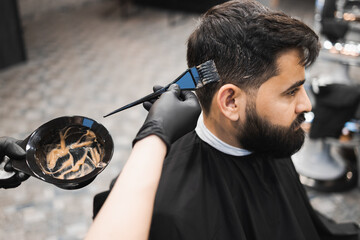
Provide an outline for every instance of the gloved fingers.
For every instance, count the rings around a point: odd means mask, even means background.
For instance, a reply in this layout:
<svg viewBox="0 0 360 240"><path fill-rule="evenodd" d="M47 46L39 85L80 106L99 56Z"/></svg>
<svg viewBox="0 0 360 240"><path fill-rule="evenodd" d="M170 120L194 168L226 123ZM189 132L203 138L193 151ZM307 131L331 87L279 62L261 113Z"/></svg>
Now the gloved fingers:
<svg viewBox="0 0 360 240"><path fill-rule="evenodd" d="M148 112L156 100L159 98L154 98L156 99L152 99L143 103L143 106ZM163 86L159 85L154 85L153 88L153 92L155 92L163 88Z"/></svg>
<svg viewBox="0 0 360 240"><path fill-rule="evenodd" d="M14 172L15 170L12 165L11 161L9 161L5 164L4 169L5 171L10 172Z"/></svg>
<svg viewBox="0 0 360 240"><path fill-rule="evenodd" d="M16 179L22 182L26 180L31 176L22 172L18 171L16 174Z"/></svg>
<svg viewBox="0 0 360 240"><path fill-rule="evenodd" d="M168 89L167 92L164 93L164 94L168 92L172 92L178 99L180 96L181 91L179 86L176 84L171 84Z"/></svg>
<svg viewBox="0 0 360 240"><path fill-rule="evenodd" d="M8 172L15 172L15 177L18 181L22 181L21 182L26 180L30 177L29 175L24 173L24 172L19 171L13 168L11 161L8 161L4 167L4 170Z"/></svg>
<svg viewBox="0 0 360 240"><path fill-rule="evenodd" d="M20 160L25 158L26 154L25 150L23 149L18 145L14 142L13 142L9 144L6 154L8 157L13 159Z"/></svg>
<svg viewBox="0 0 360 240"><path fill-rule="evenodd" d="M163 88L163 86L159 85L154 85L153 88L153 92L155 92Z"/></svg>
<svg viewBox="0 0 360 240"><path fill-rule="evenodd" d="M167 92L173 92L176 97L179 98L180 92L181 92L180 89L177 84L173 84L167 89L168 90L157 98L153 99L152 99L143 103L143 107L149 112L152 106L162 95L167 94ZM164 88L163 87L158 85L155 85L153 88L154 92L159 90L160 89Z"/></svg>
<svg viewBox="0 0 360 240"><path fill-rule="evenodd" d="M143 103L143 107L148 111L149 111L153 104L153 102L151 101L147 101Z"/></svg>
<svg viewBox="0 0 360 240"><path fill-rule="evenodd" d="M194 100L198 101L197 96L191 91L183 90L185 91L181 91L180 98L184 100L184 101L189 100Z"/></svg>
<svg viewBox="0 0 360 240"><path fill-rule="evenodd" d="M185 91L181 91L180 97L183 101L183 104L186 104L188 107L191 106L191 108L188 108L195 114L193 116L197 119L201 112L201 109L200 104L196 95L191 91L183 90Z"/></svg>
<svg viewBox="0 0 360 240"><path fill-rule="evenodd" d="M22 172L15 170L12 166L11 162L7 160L9 160L9 158L7 158L5 159L6 163L3 169L8 172L12 173L12 176L8 178L6 178L0 179L0 188L4 188L6 189L10 188L14 188L18 187L21 183L22 182L28 179L30 176Z"/></svg>
<svg viewBox="0 0 360 240"><path fill-rule="evenodd" d="M16 142L17 140L13 138L7 137L1 137L0 140L0 156L4 156L5 155L11 158L18 160L25 158L25 154L26 154L25 150L20 147Z"/></svg>
<svg viewBox="0 0 360 240"><path fill-rule="evenodd" d="M153 99L152 99L143 103L143 106L148 112L152 106L158 99L159 98L155 98Z"/></svg>

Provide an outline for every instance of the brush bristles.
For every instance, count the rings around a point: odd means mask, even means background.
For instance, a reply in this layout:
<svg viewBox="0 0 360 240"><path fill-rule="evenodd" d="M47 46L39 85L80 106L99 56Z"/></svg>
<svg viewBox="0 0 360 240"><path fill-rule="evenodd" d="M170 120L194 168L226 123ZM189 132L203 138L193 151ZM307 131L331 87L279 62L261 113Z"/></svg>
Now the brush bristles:
<svg viewBox="0 0 360 240"><path fill-rule="evenodd" d="M220 81L220 77L218 73L216 68L215 63L213 60L209 60L204 63L196 67L197 71L198 71L201 82L201 84L199 81L197 88L201 87L209 83L216 82Z"/></svg>

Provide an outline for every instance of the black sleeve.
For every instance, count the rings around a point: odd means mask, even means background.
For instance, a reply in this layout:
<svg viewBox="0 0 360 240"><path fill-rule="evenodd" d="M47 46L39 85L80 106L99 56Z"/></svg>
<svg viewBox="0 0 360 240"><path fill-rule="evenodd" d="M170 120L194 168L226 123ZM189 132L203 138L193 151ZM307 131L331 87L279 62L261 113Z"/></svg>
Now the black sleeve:
<svg viewBox="0 0 360 240"><path fill-rule="evenodd" d="M93 205L93 219L95 219L95 218L106 200L112 189L118 177L117 177L112 180L108 191L106 191L99 193L94 196Z"/></svg>

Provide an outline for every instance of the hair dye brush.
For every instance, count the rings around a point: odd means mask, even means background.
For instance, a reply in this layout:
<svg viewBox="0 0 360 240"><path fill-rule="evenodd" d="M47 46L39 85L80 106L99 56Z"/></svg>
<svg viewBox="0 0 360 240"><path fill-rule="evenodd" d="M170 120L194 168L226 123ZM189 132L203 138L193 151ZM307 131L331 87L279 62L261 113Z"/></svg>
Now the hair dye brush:
<svg viewBox="0 0 360 240"><path fill-rule="evenodd" d="M217 71L215 64L213 60L209 60L204 63L194 67L188 69L183 73L176 79L164 87L146 96L124 106L104 116L106 117L121 111L132 107L142 103L158 97L168 89L170 85L175 83L183 90L193 90L198 89L210 83L219 81L220 77Z"/></svg>

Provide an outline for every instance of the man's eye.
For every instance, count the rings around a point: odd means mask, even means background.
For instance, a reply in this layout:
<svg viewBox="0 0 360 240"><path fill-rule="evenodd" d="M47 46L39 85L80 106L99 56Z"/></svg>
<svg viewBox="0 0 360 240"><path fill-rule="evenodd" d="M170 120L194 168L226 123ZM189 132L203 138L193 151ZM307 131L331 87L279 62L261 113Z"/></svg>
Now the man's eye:
<svg viewBox="0 0 360 240"><path fill-rule="evenodd" d="M297 93L299 89L297 88L295 89L294 89L289 92L288 91L288 95L293 96L295 96L296 92Z"/></svg>

